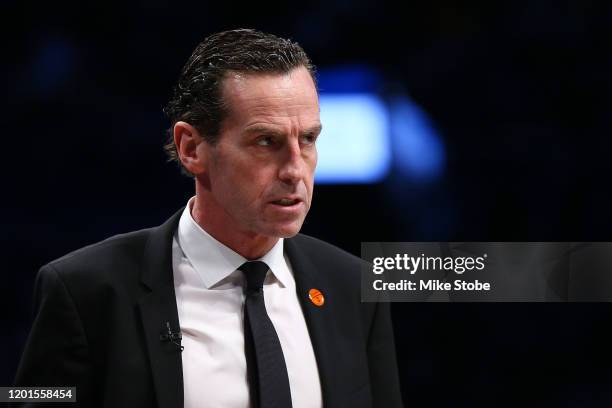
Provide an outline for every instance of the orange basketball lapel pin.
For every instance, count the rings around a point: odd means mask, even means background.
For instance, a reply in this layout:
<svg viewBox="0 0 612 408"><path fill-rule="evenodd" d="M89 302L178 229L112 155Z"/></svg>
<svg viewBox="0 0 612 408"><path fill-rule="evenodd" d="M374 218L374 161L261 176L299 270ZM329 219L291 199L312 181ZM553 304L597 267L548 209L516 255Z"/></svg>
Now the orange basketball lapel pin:
<svg viewBox="0 0 612 408"><path fill-rule="evenodd" d="M313 304L320 307L324 304L325 299L322 292L317 289L313 288L314 289L310 289L308 294L309 298Z"/></svg>

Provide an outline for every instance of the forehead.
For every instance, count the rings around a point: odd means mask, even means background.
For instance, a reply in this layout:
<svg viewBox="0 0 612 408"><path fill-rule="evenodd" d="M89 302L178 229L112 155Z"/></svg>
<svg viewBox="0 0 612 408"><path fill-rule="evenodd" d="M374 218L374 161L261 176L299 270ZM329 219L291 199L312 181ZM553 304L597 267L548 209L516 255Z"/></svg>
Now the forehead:
<svg viewBox="0 0 612 408"><path fill-rule="evenodd" d="M248 125L258 121L283 124L289 121L308 122L308 126L319 121L319 114L318 95L312 77L306 68L299 67L287 73L273 74L248 74L232 72L228 73L222 84L223 99L229 110L228 119L236 124Z"/></svg>

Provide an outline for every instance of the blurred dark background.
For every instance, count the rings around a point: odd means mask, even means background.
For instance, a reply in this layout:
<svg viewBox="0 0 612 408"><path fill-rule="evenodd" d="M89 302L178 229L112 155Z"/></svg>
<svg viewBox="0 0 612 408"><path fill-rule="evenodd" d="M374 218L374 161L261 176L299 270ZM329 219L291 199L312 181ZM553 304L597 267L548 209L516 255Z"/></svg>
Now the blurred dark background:
<svg viewBox="0 0 612 408"><path fill-rule="evenodd" d="M0 15L2 58L0 76L4 143L2 203L3 253L0 385L10 385L31 323L31 299L34 277L40 265L75 249L118 233L160 224L192 196L192 184L167 162L161 147L168 122L161 112L180 69L198 42L211 32L248 26L297 40L322 70L356 64L372 67L384 80L378 93L403 92L434 122L444 147L444 167L439 175L424 181L393 169L382 182L360 185L318 185L315 190L315 202L302 232L320 237L358 255L361 241L612 241L609 117L612 63L609 38L612 15L610 2L572 1L455 2L439 0L398 4L378 0L252 3L151 1L127 2L3 2ZM611 304L474 304L393 304L399 367L405 404L414 407L531 406L612 406Z"/></svg>

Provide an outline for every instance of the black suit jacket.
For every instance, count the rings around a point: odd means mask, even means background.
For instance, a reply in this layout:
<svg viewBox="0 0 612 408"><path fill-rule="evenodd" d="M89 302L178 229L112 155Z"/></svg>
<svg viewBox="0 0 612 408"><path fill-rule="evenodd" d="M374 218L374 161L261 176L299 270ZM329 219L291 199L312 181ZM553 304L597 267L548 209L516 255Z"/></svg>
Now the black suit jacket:
<svg viewBox="0 0 612 408"><path fill-rule="evenodd" d="M171 246L181 210L161 226L116 236L67 255L42 267L36 280L35 293L36 317L16 377L17 386L76 386L78 406L175 408L184 406L181 351L174 343L160 339L169 321L172 330L178 330L179 325L173 281ZM401 403L392 328L388 303L360 303L360 259L312 237L298 235L285 241L285 249L293 268L298 292L316 356L325 407L399 407ZM309 301L308 290L317 288L325 295L325 304L319 308Z"/></svg>

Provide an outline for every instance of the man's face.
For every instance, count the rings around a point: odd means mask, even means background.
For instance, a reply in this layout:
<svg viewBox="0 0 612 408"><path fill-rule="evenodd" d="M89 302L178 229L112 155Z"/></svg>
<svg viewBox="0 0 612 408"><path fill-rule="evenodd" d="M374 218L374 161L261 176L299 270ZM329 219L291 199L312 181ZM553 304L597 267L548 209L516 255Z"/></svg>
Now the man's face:
<svg viewBox="0 0 612 408"><path fill-rule="evenodd" d="M317 161L315 141L321 130L318 97L312 78L305 68L299 67L286 74L240 74L230 73L222 85L223 98L228 109L228 115L222 124L218 144L207 149L207 169L204 180L208 201L206 218L215 217L217 226L221 220L225 232L234 231L250 236L289 237L299 232L312 201L314 173Z"/></svg>

